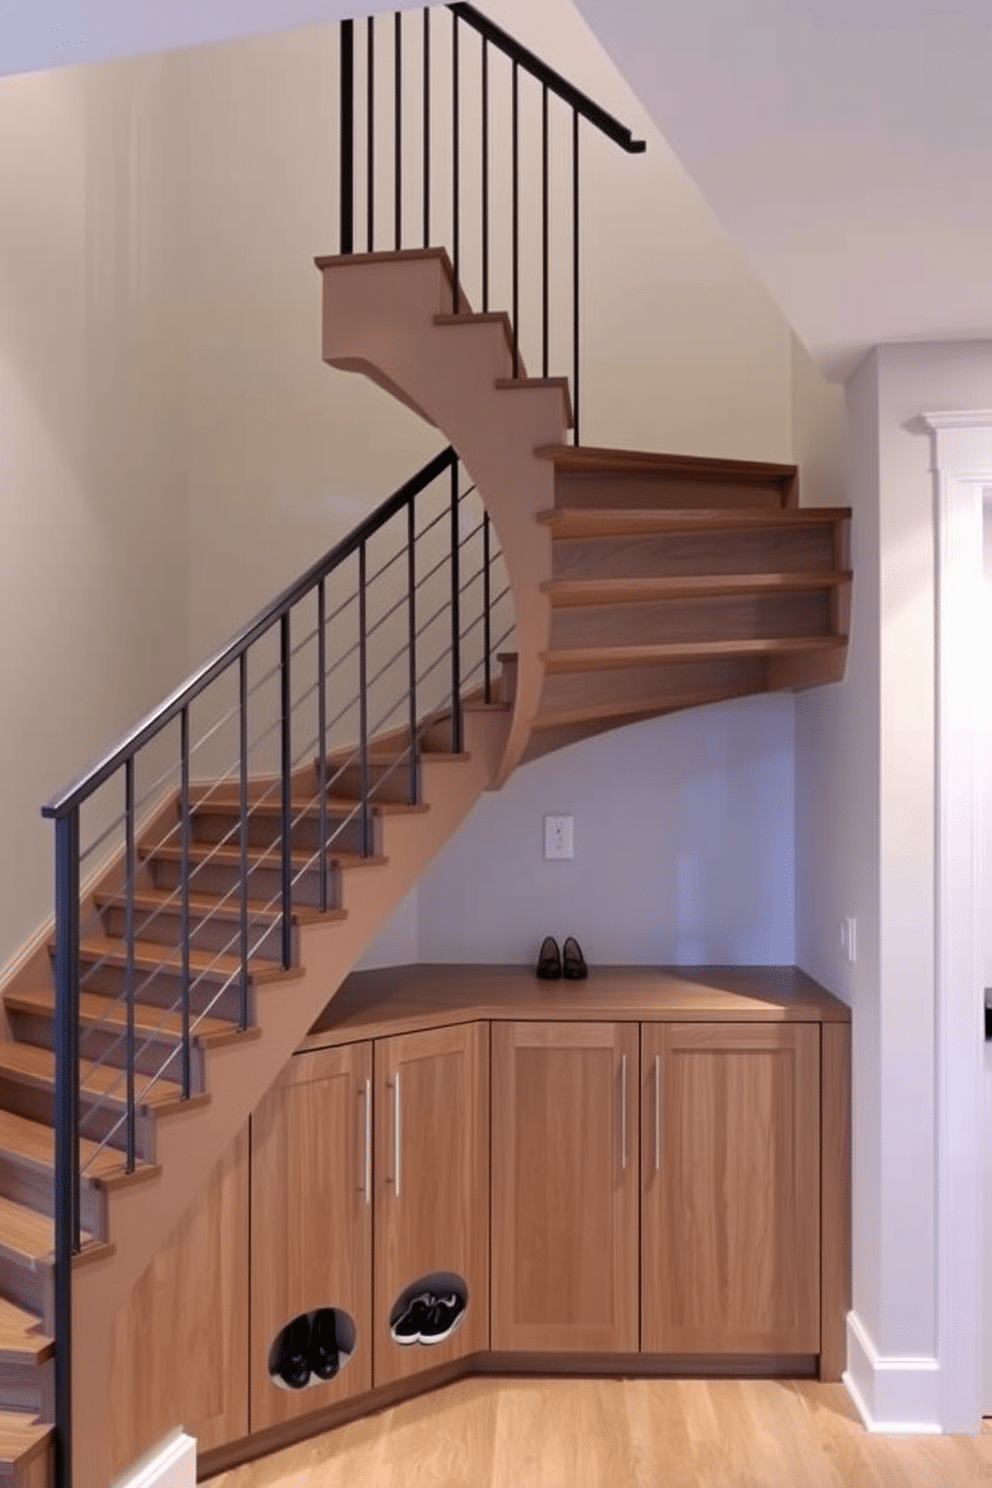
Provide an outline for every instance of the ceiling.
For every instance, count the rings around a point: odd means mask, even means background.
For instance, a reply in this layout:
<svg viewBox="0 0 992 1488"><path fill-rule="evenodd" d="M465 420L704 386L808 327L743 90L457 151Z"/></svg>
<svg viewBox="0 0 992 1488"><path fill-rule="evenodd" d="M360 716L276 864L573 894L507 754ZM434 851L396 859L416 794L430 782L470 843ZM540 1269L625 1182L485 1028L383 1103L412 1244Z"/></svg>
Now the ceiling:
<svg viewBox="0 0 992 1488"><path fill-rule="evenodd" d="M992 4L985 0L633 0L575 0L581 11L818 363L832 376L845 376L870 346L884 341L992 337ZM13 0L0 8L0 74L149 51L314 23L361 11L412 8L411 0Z"/></svg>
<svg viewBox="0 0 992 1488"><path fill-rule="evenodd" d="M992 337L992 6L988 0L620 0L576 0L578 7L652 115L658 127L822 368L835 378L845 376L873 344L889 341Z"/></svg>

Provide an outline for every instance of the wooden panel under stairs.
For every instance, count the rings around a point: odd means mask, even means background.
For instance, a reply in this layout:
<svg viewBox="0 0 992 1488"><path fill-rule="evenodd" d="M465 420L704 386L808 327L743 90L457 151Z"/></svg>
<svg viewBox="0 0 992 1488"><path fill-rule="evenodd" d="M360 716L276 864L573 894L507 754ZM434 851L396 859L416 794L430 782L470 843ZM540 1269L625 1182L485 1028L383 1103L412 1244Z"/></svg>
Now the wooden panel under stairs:
<svg viewBox="0 0 992 1488"><path fill-rule="evenodd" d="M740 507L774 509L793 504L797 471L794 465L584 447L561 446L541 449L537 454L555 464L555 505L561 507L676 507L701 504L711 507Z"/></svg>

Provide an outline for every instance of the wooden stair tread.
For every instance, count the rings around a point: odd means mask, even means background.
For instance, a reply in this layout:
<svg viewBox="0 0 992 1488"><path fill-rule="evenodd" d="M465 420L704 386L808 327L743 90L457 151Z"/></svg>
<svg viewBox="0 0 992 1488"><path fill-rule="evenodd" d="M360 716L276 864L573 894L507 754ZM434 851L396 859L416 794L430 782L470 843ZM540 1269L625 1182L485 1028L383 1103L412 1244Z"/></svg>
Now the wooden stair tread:
<svg viewBox="0 0 992 1488"><path fill-rule="evenodd" d="M205 1047L259 1037L259 1031L253 1027L242 1031L231 1021L209 1015L201 1017L192 1013L192 1039L198 1044ZM156 1035L180 1039L182 1035L182 1019L180 1014L155 1006L135 1002L135 1034L140 1037ZM126 1008L124 1003L109 997L83 991L79 994L80 1022L85 1025L105 1024L115 1028L123 1028L126 1023ZM17 1011L40 1013L55 1018L55 990L46 988L27 992L7 993L4 1000L7 1007Z"/></svg>
<svg viewBox="0 0 992 1488"><path fill-rule="evenodd" d="M13 1156L26 1167L41 1172L53 1172L55 1163L55 1128L0 1109L0 1150ZM121 1152L108 1146L101 1146L86 1138L80 1137L80 1154L84 1180L107 1182L118 1179L126 1174L125 1158ZM150 1176L158 1171L157 1165L139 1162L135 1172L143 1176Z"/></svg>
<svg viewBox="0 0 992 1488"><path fill-rule="evenodd" d="M0 1045L0 1079L5 1075L17 1081L45 1089L55 1089L55 1056L53 1052L34 1045L7 1042ZM104 1065L94 1066L84 1059L81 1063L81 1086L84 1096L105 1097L105 1105L122 1109L127 1101L123 1072L114 1066ZM153 1109L180 1103L182 1086L173 1081L159 1077L151 1088L145 1089L149 1077L136 1074L136 1105ZM183 1104L189 1105L194 1101L203 1101L206 1097L196 1096Z"/></svg>
<svg viewBox="0 0 992 1488"><path fill-rule="evenodd" d="M557 470L578 473L628 473L633 475L660 476L670 475L704 480L710 476L742 483L764 484L787 483L797 477L797 467L791 464L706 457L588 446L556 445L539 447L534 453L540 458L552 461Z"/></svg>
<svg viewBox="0 0 992 1488"><path fill-rule="evenodd" d="M240 921L240 898L234 891L223 897L215 897L199 894L189 894L189 908L192 915L235 921ZM181 907L180 890L141 888L134 892L133 901L136 911L150 914L157 910L166 909L178 912ZM343 909L311 910L304 906L294 906L292 918L296 923L347 919L347 911ZM247 905L249 922L263 920L277 923L281 917L281 906L249 898ZM123 890L115 893L98 893L93 897L98 908L123 907L125 901Z"/></svg>
<svg viewBox="0 0 992 1488"><path fill-rule="evenodd" d="M546 581L540 586L555 606L563 607L639 603L660 600L730 596L763 593L829 589L850 581L852 576L849 570L825 570L816 572L787 572L675 576L658 578L566 579Z"/></svg>
<svg viewBox="0 0 992 1488"><path fill-rule="evenodd" d="M39 1317L22 1308L8 1298L0 1297L0 1364L39 1365L54 1355L54 1341L43 1334Z"/></svg>
<svg viewBox="0 0 992 1488"><path fill-rule="evenodd" d="M241 807L238 789L202 787L190 790L191 806L229 811ZM429 806L421 803L392 802L371 797L369 803L370 813L375 816L421 814L429 810ZM320 798L292 796L290 800L290 810L294 822L302 820L320 820ZM278 794L278 786L274 786L271 797L249 799L248 812L250 816L281 816L282 804ZM356 797L328 796L327 801L328 815L357 815L361 808L361 800Z"/></svg>
<svg viewBox="0 0 992 1488"><path fill-rule="evenodd" d="M189 862L198 864L207 860L223 866L240 866L241 858L240 846L229 846L198 842L189 845ZM384 855L371 855L364 857L360 854L329 848L327 854L328 865L345 868L383 866L388 860ZM248 854L249 863L255 866L263 863L277 870L281 863L281 848L277 844L266 848L249 847ZM138 848L143 859L158 858L177 862L183 853L179 844L168 843L156 846L144 844ZM294 850L291 854L291 866L297 870L318 866L318 852Z"/></svg>
<svg viewBox="0 0 992 1488"><path fill-rule="evenodd" d="M586 647L544 652L542 656L548 672L559 672L718 658L790 655L828 651L847 646L847 638L835 636L813 636L809 637L733 640L716 640L636 645Z"/></svg>
<svg viewBox="0 0 992 1488"><path fill-rule="evenodd" d="M226 979L241 972L241 956L190 947L189 953L189 970L199 977ZM179 949L152 942L136 940L134 944L134 966L139 971L177 971L182 969L182 959ZM88 936L80 942L80 959L89 962L100 960L116 967L125 965L127 957L125 940L115 937ZM250 979L254 982L297 975L296 967L286 971L276 961L250 958L248 965Z"/></svg>
<svg viewBox="0 0 992 1488"><path fill-rule="evenodd" d="M851 516L850 507L738 508L702 508L698 510L658 508L599 508L561 507L546 510L538 514L538 521L550 527L553 539L643 536L758 528L784 529L797 527L832 525Z"/></svg>
<svg viewBox="0 0 992 1488"><path fill-rule="evenodd" d="M647 718L683 709L695 708L754 694L754 689L736 689L724 688L685 694L669 694L634 700L619 700L542 713L533 721L532 729L538 732L613 719L628 721L641 717Z"/></svg>
<svg viewBox="0 0 992 1488"><path fill-rule="evenodd" d="M0 1255L11 1258L34 1269L38 1264L50 1262L54 1252L54 1220L50 1217L7 1198L0 1197Z"/></svg>
<svg viewBox="0 0 992 1488"><path fill-rule="evenodd" d="M0 1481L14 1482L13 1472L29 1463L54 1441L54 1426L34 1419L26 1413L0 1410Z"/></svg>

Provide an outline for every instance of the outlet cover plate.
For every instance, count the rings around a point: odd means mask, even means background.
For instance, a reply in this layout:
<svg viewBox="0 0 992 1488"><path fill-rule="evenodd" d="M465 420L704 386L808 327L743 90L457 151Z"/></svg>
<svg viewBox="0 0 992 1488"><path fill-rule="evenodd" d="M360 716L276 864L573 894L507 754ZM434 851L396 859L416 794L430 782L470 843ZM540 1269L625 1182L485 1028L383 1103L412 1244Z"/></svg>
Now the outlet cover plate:
<svg viewBox="0 0 992 1488"><path fill-rule="evenodd" d="M574 856L574 818L570 815L544 815L544 860L571 860Z"/></svg>

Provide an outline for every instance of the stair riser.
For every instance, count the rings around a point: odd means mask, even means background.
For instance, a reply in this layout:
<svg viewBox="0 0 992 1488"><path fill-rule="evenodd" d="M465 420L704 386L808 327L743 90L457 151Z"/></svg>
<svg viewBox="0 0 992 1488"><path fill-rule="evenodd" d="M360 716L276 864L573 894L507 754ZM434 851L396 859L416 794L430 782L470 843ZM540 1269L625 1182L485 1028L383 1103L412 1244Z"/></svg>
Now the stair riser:
<svg viewBox="0 0 992 1488"><path fill-rule="evenodd" d="M141 1075L162 1077L177 1082L181 1081L181 1067L176 1038L166 1035L152 1036L136 1034L135 1070ZM107 1067L124 1068L127 1049L123 1030L98 1028L91 1026L84 1030L81 1045L83 1059L100 1061ZM41 1013L14 1012L11 1016L12 1029L17 1040L55 1051L55 1021ZM204 1090L205 1074L203 1052L195 1044L191 1046L191 1087L195 1093Z"/></svg>
<svg viewBox="0 0 992 1488"><path fill-rule="evenodd" d="M0 1410L11 1410L22 1411L45 1420L53 1420L54 1392L54 1361L50 1359L41 1364L0 1364Z"/></svg>
<svg viewBox="0 0 992 1488"><path fill-rule="evenodd" d="M193 818L193 834L196 842L236 846L240 843L238 815L222 807L208 810L198 809ZM346 817L329 813L327 821L327 840L332 849L352 853L362 851L362 830L358 815ZM271 815L250 816L248 823L249 848L261 848L280 844L282 839L279 819ZM320 819L307 817L295 823L290 837L294 851L315 852L320 842ZM381 851L377 841L380 823L373 817L370 824L375 851Z"/></svg>
<svg viewBox="0 0 992 1488"><path fill-rule="evenodd" d="M551 648L648 644L674 642L800 637L832 634L832 621L829 590L792 593L780 593L631 604L563 607L552 611Z"/></svg>
<svg viewBox="0 0 992 1488"><path fill-rule="evenodd" d="M54 1090L0 1075L0 1103L4 1108L28 1119L51 1126L55 1125ZM109 1145L116 1150L126 1150L126 1125L121 1120L123 1109L116 1095L112 1103L102 1105L90 1100L84 1090L80 1102L80 1135L98 1143L109 1136ZM136 1114L136 1145L138 1157L153 1162L155 1157L154 1118L138 1110ZM30 1308L33 1304L23 1303ZM125 1088L122 1080L121 1091Z"/></svg>
<svg viewBox="0 0 992 1488"><path fill-rule="evenodd" d="M541 701L541 713L600 704L641 701L646 697L675 697L679 695L715 691L740 692L762 692L766 689L767 673L764 658L750 658L730 661L712 661L624 668L547 675Z"/></svg>
<svg viewBox="0 0 992 1488"><path fill-rule="evenodd" d="M240 928L237 921L227 917L216 916L203 919L194 919L191 925L190 942L192 949L236 955L240 953ZM146 916L136 917L135 940L176 948L180 943L181 916L179 910L171 907L158 912L153 918ZM277 921L253 919L249 914L248 926L250 955L276 962L281 959L281 929ZM103 920L107 935L118 938L124 937L126 917L123 909L115 906L103 910Z"/></svg>
<svg viewBox="0 0 992 1488"><path fill-rule="evenodd" d="M190 1007L192 1015L205 1014L234 1022L240 1018L240 984L237 980L224 987L221 980L211 978L193 982L190 989ZM135 996L138 1003L179 1012L182 989L181 977L177 972L161 971L145 974L141 973L136 977ZM99 969L85 970L85 991L113 998L118 998L124 989L124 970L121 966L103 964ZM250 983L248 997L250 1022L254 1014L254 990Z"/></svg>
<svg viewBox="0 0 992 1488"><path fill-rule="evenodd" d="M0 1293L43 1319L43 1329L50 1333L54 1310L53 1268L40 1263L33 1267L6 1254L0 1254Z"/></svg>
<svg viewBox="0 0 992 1488"><path fill-rule="evenodd" d="M235 864L207 862L197 866L190 879L191 893L210 896L221 896L239 892L240 874ZM281 904L282 888L281 869L275 859L273 865L259 864L250 867L247 881L249 898L277 908ZM301 874L293 884L293 903L313 908L319 908L319 868L313 867ZM155 858L148 860L155 888L171 890L178 888L180 880L180 864L177 860ZM328 907L340 907L336 870L331 866L328 870Z"/></svg>
<svg viewBox="0 0 992 1488"><path fill-rule="evenodd" d="M640 509L750 508L775 509L784 506L782 486L773 483L765 484L735 483L714 477L706 480L694 480L672 476L641 476L634 473L566 473L558 470L555 482L555 504L559 507Z"/></svg>
<svg viewBox="0 0 992 1488"><path fill-rule="evenodd" d="M833 525L797 526L788 529L720 530L714 532L599 538L556 538L552 545L552 569L554 578L651 578L707 575L830 570L836 566Z"/></svg>
<svg viewBox="0 0 992 1488"><path fill-rule="evenodd" d="M393 765L371 765L369 773L370 793L374 801L410 803L410 777L409 760L403 757ZM331 793L349 798L359 796L361 789L361 779L358 764L341 767L330 767L329 778L333 775L333 782L330 787Z"/></svg>
<svg viewBox="0 0 992 1488"><path fill-rule="evenodd" d="M53 1175L50 1169L39 1170L26 1168L17 1158L0 1151L0 1196L24 1205L38 1212L54 1217ZM106 1237L106 1197L104 1192L84 1179L80 1183L80 1207L81 1225L84 1230L101 1238Z"/></svg>

